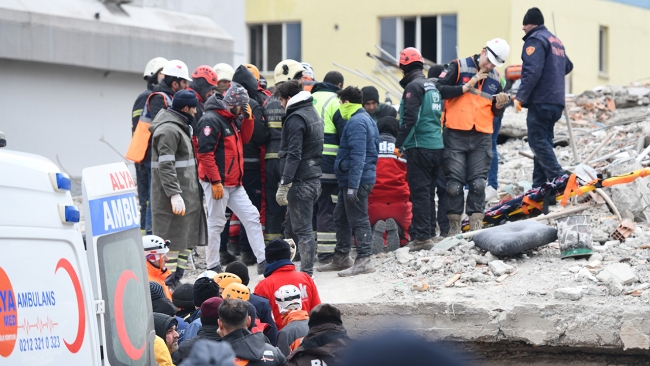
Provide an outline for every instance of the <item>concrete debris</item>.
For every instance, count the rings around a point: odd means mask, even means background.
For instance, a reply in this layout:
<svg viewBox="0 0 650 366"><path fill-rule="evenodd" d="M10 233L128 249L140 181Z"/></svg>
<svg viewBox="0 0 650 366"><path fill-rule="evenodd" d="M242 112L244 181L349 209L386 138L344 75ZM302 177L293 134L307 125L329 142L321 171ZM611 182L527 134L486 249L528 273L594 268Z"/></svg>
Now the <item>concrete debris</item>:
<svg viewBox="0 0 650 366"><path fill-rule="evenodd" d="M623 285L629 285L637 281L638 279L632 268L628 264L622 263L616 263L607 266L599 275L598 279L604 282L608 280L610 276L615 278L617 280Z"/></svg>
<svg viewBox="0 0 650 366"><path fill-rule="evenodd" d="M500 276L504 274L512 272L515 268L511 266L504 263L504 262L500 260L496 260L491 262L490 262L488 266L492 272L495 276Z"/></svg>
<svg viewBox="0 0 650 366"><path fill-rule="evenodd" d="M623 345L624 350L637 348L640 349L650 349L650 340L648 336L635 327L631 321L628 321L623 324L620 331L619 336Z"/></svg>
<svg viewBox="0 0 650 366"><path fill-rule="evenodd" d="M601 93L591 91L587 91L576 97L567 98L566 103L566 107L570 117L574 123L585 125L592 121L605 122L613 117L615 111L617 106L613 97L609 95L604 95Z"/></svg>
<svg viewBox="0 0 650 366"><path fill-rule="evenodd" d="M401 264L405 264L414 259L416 258L413 255L409 253L410 248L406 247L398 248L395 252L397 262Z"/></svg>
<svg viewBox="0 0 650 366"><path fill-rule="evenodd" d="M565 299L575 301L581 299L583 295L583 290L580 288L574 287L570 287L572 288L560 288L555 290L553 294L556 299L561 299L559 300Z"/></svg>

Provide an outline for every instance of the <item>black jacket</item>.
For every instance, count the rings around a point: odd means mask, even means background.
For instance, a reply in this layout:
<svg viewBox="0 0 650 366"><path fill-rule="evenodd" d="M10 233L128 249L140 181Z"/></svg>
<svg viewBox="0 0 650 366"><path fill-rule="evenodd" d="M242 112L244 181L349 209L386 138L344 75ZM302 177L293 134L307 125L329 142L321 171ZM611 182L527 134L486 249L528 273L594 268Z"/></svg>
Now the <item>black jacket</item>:
<svg viewBox="0 0 650 366"><path fill-rule="evenodd" d="M263 106L263 115L266 126L268 130L268 138L265 159L279 158L276 154L280 151L280 145L282 137L282 121L286 114L285 110L282 106L279 98L273 96L268 98Z"/></svg>
<svg viewBox="0 0 650 366"><path fill-rule="evenodd" d="M388 104L380 103L379 102L376 112L369 116L376 122L377 122L384 117L389 116L395 118L397 118L397 110L392 106Z"/></svg>
<svg viewBox="0 0 650 366"><path fill-rule="evenodd" d="M345 329L342 325L337 325L330 323L311 327L308 333L303 339L301 344L292 354L288 356L287 365L304 366L311 366L315 364L322 364L333 365L340 364L342 355L349 346L351 341ZM312 363L312 360L319 360L319 363Z"/></svg>
<svg viewBox="0 0 650 366"><path fill-rule="evenodd" d="M175 365L179 365L185 358L188 358L193 346L197 340L201 339L205 339L215 341L221 341L222 339L217 332L220 327L216 324L210 324L208 325L203 325L195 337L180 343L178 350L172 354L172 359Z"/></svg>
<svg viewBox="0 0 650 366"><path fill-rule="evenodd" d="M287 108L287 114L283 120L281 147L279 152L280 162L280 169L282 173L281 184L286 184L296 181L302 181L320 177L322 173L320 165L322 157L324 134L324 124L313 105L313 99L309 92L303 91L290 98Z"/></svg>
<svg viewBox="0 0 650 366"><path fill-rule="evenodd" d="M272 345L277 343L278 332L277 327L273 318L269 300L261 296L252 293L248 301L250 303L254 306L256 310L256 314L257 318L259 318L261 322L269 325L269 330L264 332Z"/></svg>
<svg viewBox="0 0 650 366"><path fill-rule="evenodd" d="M264 334L260 333L253 333L244 329L238 329L225 336L221 341L227 342L231 345L234 351L237 359L250 361L246 365L251 366L263 365L267 366L282 365L286 364L286 359L279 349L267 343Z"/></svg>
<svg viewBox="0 0 650 366"><path fill-rule="evenodd" d="M263 114L261 105L267 99L261 97L257 90L257 81L252 73L241 64L236 70L231 80L240 84L247 90L249 97L249 102L254 118L254 125L253 134L249 142L244 145L244 169L260 171L260 158L261 148L265 146L269 138L269 134L263 119Z"/></svg>
<svg viewBox="0 0 650 366"><path fill-rule="evenodd" d="M133 106L132 111L132 133L134 132L138 122L143 112L144 107L147 99L151 94L155 84L147 83L147 89L140 94L136 99Z"/></svg>
<svg viewBox="0 0 650 366"><path fill-rule="evenodd" d="M150 109L152 120L154 119L158 112L162 109L166 109L171 106L166 105L164 97L160 95L153 95L150 100ZM163 78L157 85L153 87L153 92L162 92L168 95L173 98L174 92L170 87L166 84Z"/></svg>

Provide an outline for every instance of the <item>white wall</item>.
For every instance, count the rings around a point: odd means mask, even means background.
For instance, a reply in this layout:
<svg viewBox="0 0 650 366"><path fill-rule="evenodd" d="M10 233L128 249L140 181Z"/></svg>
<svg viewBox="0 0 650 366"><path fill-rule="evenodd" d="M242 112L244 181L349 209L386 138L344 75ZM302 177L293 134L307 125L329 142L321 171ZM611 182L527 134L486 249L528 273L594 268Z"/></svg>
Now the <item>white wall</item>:
<svg viewBox="0 0 650 366"><path fill-rule="evenodd" d="M74 176L80 177L83 167L123 161L119 154L99 140L103 138L122 154L126 153L131 137L131 113L135 98L147 87L141 75L116 72L109 72L79 67L0 59L0 78L3 84L3 92L0 98L0 130L6 134L7 144L6 148L45 156ZM56 158L58 153L59 163Z"/></svg>

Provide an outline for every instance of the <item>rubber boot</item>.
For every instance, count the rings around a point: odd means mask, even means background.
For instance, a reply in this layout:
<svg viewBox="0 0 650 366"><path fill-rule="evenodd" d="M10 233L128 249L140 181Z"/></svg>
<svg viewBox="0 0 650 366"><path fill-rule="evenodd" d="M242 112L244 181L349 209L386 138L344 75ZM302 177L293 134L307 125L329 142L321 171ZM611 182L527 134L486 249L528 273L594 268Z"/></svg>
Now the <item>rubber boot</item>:
<svg viewBox="0 0 650 366"><path fill-rule="evenodd" d="M266 264L267 264L266 260L262 262L257 264L257 271L258 275L263 275L265 270Z"/></svg>
<svg viewBox="0 0 650 366"><path fill-rule="evenodd" d="M371 264L371 259L368 255L368 257L363 257L361 258L357 257L352 267L342 271L338 272L338 275L342 277L347 277L355 275L362 274L371 273L376 271L375 267Z"/></svg>
<svg viewBox="0 0 650 366"><path fill-rule="evenodd" d="M399 228L395 220L391 218L385 221L387 237L387 242L386 251L390 252L399 249L400 245Z"/></svg>
<svg viewBox="0 0 650 366"><path fill-rule="evenodd" d="M257 263L257 259L252 251L242 251L241 261L246 265L249 266L253 265Z"/></svg>
<svg viewBox="0 0 650 366"><path fill-rule="evenodd" d="M484 214L482 213L475 213L471 214L469 219L470 229L472 231L480 230L483 229L483 224Z"/></svg>
<svg viewBox="0 0 650 366"><path fill-rule="evenodd" d="M384 248L384 233L386 230L386 222L382 220L378 220L373 227L372 242L372 254L377 254L383 252Z"/></svg>
<svg viewBox="0 0 650 366"><path fill-rule="evenodd" d="M450 228L448 235L451 237L458 235L462 233L461 226L461 215L455 214L448 214L447 216L449 220Z"/></svg>
<svg viewBox="0 0 650 366"><path fill-rule="evenodd" d="M238 259L227 251L221 251L220 254L220 265L224 267L233 262L237 260Z"/></svg>
<svg viewBox="0 0 650 366"><path fill-rule="evenodd" d="M333 271L340 271L349 268L354 264L349 254L343 254L335 253L331 263L320 266L315 269L320 272Z"/></svg>

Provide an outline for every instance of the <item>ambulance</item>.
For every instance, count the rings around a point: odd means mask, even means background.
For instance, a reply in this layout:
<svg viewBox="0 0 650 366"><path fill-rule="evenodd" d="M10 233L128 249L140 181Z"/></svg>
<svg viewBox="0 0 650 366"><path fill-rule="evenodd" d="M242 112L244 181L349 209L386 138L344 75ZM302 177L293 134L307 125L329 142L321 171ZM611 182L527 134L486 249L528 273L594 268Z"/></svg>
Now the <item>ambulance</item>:
<svg viewBox="0 0 650 366"><path fill-rule="evenodd" d="M136 187L126 165L119 163L87 168L82 173L83 206L85 229L85 241L80 228L80 212L73 202L71 194L71 179L49 160L39 156L8 150L3 147L0 151L0 366L35 365L157 365L153 356L154 330L148 280L142 246L139 213L135 197Z"/></svg>

